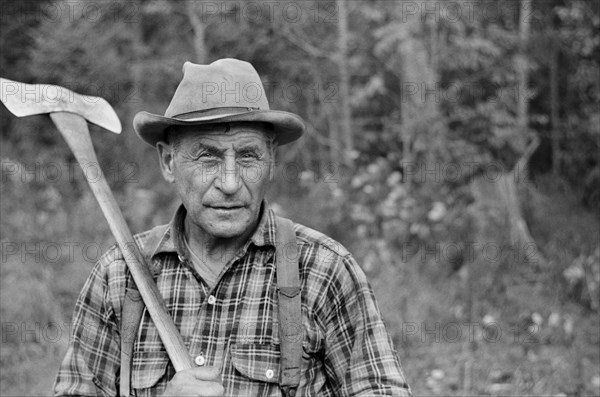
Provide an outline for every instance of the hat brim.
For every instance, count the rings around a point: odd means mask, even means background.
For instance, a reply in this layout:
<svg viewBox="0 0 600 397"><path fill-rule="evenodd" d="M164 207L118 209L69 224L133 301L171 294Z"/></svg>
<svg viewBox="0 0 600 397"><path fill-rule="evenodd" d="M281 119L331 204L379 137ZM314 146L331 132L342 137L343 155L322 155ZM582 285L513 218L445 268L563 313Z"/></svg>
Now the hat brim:
<svg viewBox="0 0 600 397"><path fill-rule="evenodd" d="M240 121L257 122L264 122L272 124L274 128L275 138L279 146L283 145L297 140L304 132L305 128L305 124L302 118L290 112L271 110L257 110L241 113L202 117L187 120L162 116L143 111L136 114L133 121L133 127L139 137L148 144L155 146L157 142L164 140L166 129L171 126L178 126L200 125Z"/></svg>

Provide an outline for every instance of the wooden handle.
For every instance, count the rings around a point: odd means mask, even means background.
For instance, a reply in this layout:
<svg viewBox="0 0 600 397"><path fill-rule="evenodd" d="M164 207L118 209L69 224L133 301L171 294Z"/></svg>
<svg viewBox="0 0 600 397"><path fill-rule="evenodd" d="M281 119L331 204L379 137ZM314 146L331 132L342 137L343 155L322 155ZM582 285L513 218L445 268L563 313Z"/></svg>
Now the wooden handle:
<svg viewBox="0 0 600 397"><path fill-rule="evenodd" d="M89 185L99 204L120 249L135 283L165 346L168 354L177 372L194 367L192 360L180 334L168 312L157 286L134 239L108 184L98 165L97 159L90 136L86 120L75 113L58 112L49 114L67 142L83 170ZM97 172L89 172L88 163L96 167Z"/></svg>

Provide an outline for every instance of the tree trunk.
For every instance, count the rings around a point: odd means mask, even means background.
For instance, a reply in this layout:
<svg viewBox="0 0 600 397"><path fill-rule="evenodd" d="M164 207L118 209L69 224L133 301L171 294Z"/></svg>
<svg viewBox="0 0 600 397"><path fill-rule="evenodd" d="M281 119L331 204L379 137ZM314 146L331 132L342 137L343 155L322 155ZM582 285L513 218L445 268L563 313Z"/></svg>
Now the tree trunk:
<svg viewBox="0 0 600 397"><path fill-rule="evenodd" d="M531 0L521 0L521 7L519 17L520 22L519 29L519 34L520 48L518 53L515 58L515 65L517 77L517 124L524 132L527 128L528 122L529 98L528 93L528 64L526 52L526 46L528 45L530 29L530 18Z"/></svg>
<svg viewBox="0 0 600 397"><path fill-rule="evenodd" d="M437 54L428 53L438 48L437 37L437 27L435 23L427 27L426 22L418 18L408 18L407 22L400 25L400 29L407 31L402 35L406 37L399 43L399 54L401 61L401 86L399 90L401 96L400 101L402 105L402 123L410 128L416 123L426 123L437 118L439 114L440 93L438 84L439 80L439 72L436 67ZM425 40L419 38L429 32L430 51L426 48Z"/></svg>
<svg viewBox="0 0 600 397"><path fill-rule="evenodd" d="M556 44L553 44L552 55L550 61L550 107L552 154L552 169L554 176L558 176L561 160L560 145L559 113L559 85L558 72L559 50Z"/></svg>
<svg viewBox="0 0 600 397"><path fill-rule="evenodd" d="M510 239L513 245L521 242L528 243L534 241L523 218L518 197L517 180L522 177L527 181L527 175L526 166L528 159L539 143L539 141L533 140L533 150L526 150L532 147L526 148L522 157L517 163L511 174L502 174L499 185L508 213L510 224ZM520 39L520 48L515 60L515 65L517 76L517 124L520 133L525 134L528 130L528 119L529 104L528 83L529 79L528 72L528 62L526 54L526 49L529 40L530 24L530 16L531 0L521 0L519 35Z"/></svg>
<svg viewBox="0 0 600 397"><path fill-rule="evenodd" d="M525 149L523 155L516 164L512 171L501 174L499 179L490 181L481 179L475 182L481 186L488 185L489 189L482 189L490 195L483 200L490 202L496 202L504 208L508 220L509 236L512 245L527 244L534 241L523 218L518 196L517 181L523 179L527 180L526 164L530 156L537 147L539 140L534 139L532 143ZM529 36L529 29L530 23L529 19L531 0L521 0L520 25L519 29L520 43L520 48L514 60L517 80L516 98L517 120L517 126L519 133L525 134L528 130L528 112L529 108L528 87L528 64L526 54L526 47Z"/></svg>
<svg viewBox="0 0 600 397"><path fill-rule="evenodd" d="M193 31L193 35L194 61L197 63L203 64L207 62L208 56L205 41L205 32L206 26L198 14L197 7L198 2L189 0L184 2L186 7L185 11Z"/></svg>
<svg viewBox="0 0 600 397"><path fill-rule="evenodd" d="M432 120L436 120L439 114L439 90L437 85L439 73L437 67L437 52L439 47L437 31L437 23L424 21L419 18L408 18L406 22L401 24L399 28L403 30L404 39L399 43L400 69L401 85L398 90L400 94L400 131L403 149L403 156L402 161L408 167L420 167L413 163L417 160L413 154L413 147L416 136L416 131L429 124ZM405 173L405 182L410 190L412 184L410 173ZM440 136L435 138L436 144L442 145L446 137ZM429 41L419 38L428 33ZM429 42L429 52L425 43Z"/></svg>
<svg viewBox="0 0 600 397"><path fill-rule="evenodd" d="M351 119L351 111L349 99L350 93L350 87L348 65L348 28L346 0L337 0L338 11L339 15L338 30L338 51L337 62L340 75L339 98L341 119L340 126L343 137L344 145L344 160L347 166L352 167L353 161L354 143Z"/></svg>
<svg viewBox="0 0 600 397"><path fill-rule="evenodd" d="M336 122L334 114L334 109L327 108L326 112L327 122L329 134L329 156L331 163L338 164L342 160L340 154L340 136L338 128L339 124Z"/></svg>
<svg viewBox="0 0 600 397"><path fill-rule="evenodd" d="M536 135L524 150L521 157L511 171L502 173L497 179L491 180L481 177L476 179L472 184L472 190L480 202L486 206L495 207L506 215L508 222L508 231L510 242L519 249L534 242L527 225L523 217L518 195L518 187L517 182L527 180L527 164L530 157L539 145L539 138ZM529 29L530 23L529 19L531 4L531 0L522 0L520 18L520 48L514 60L517 80L516 98L517 120L517 126L518 132L524 134L528 133L528 112L529 108L528 85L528 64L526 54L526 47L529 36ZM538 251L537 256L542 258ZM482 229L478 234L484 233Z"/></svg>
<svg viewBox="0 0 600 397"><path fill-rule="evenodd" d="M414 160L412 154L412 143L413 137L409 130L405 125L403 121L401 121L401 127L402 155L402 162L410 166L414 165ZM404 178L404 182L409 192L412 188L412 172L405 172Z"/></svg>

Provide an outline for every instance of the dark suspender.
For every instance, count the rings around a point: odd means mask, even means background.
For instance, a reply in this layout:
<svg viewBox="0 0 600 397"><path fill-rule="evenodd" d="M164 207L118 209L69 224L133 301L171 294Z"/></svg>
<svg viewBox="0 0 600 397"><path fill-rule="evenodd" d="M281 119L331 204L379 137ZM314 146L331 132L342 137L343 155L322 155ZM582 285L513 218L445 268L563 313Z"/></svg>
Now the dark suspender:
<svg viewBox="0 0 600 397"><path fill-rule="evenodd" d="M120 396L129 396L131 388L130 385L131 377L132 357L140 323L145 305L137 289L133 288L127 287L126 293L122 308L121 327L121 357L120 380ZM133 284L132 279L130 284Z"/></svg>
<svg viewBox="0 0 600 397"><path fill-rule="evenodd" d="M292 221L277 216L276 255L275 259L277 271L278 301L279 308L278 313L281 356L280 377L279 384L286 396L293 397L300 381L300 371L302 350L303 330L301 318L301 298L299 276L299 260L295 233ZM145 306L133 281L128 279L127 287L121 314L121 359L120 382L120 395L125 397L130 395L132 389L130 384L133 352L143 312ZM158 242L148 241L145 247L154 247ZM160 272L160 268L152 268L154 278ZM151 258L147 257L148 263L152 263ZM162 237L162 232L157 234Z"/></svg>
<svg viewBox="0 0 600 397"><path fill-rule="evenodd" d="M300 370L302 349L303 331L301 319L301 300L299 276L299 262L295 231L292 222L288 219L277 217L276 259L277 273L276 272L278 292L280 348L281 350L280 385L286 396L293 397L300 380Z"/></svg>
<svg viewBox="0 0 600 397"><path fill-rule="evenodd" d="M121 324L120 328L121 342L120 392L120 396L129 397L131 390L131 371L133 358L134 346L137 336L145 305L130 274L128 275L126 287L126 291L121 312ZM165 225L158 231L154 232L141 250L151 271L153 278L156 279L161 270L158 262L154 263L151 257L152 253L149 251L155 248L169 226Z"/></svg>

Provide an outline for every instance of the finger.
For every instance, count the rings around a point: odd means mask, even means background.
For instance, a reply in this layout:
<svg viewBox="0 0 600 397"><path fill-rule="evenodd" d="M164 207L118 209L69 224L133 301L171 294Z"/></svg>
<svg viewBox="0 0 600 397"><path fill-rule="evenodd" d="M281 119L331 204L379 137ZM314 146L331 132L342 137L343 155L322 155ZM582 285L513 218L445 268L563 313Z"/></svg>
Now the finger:
<svg viewBox="0 0 600 397"><path fill-rule="evenodd" d="M200 391L200 396L210 397L223 396L225 391L224 388L220 382L212 382L208 381L210 382L201 382L203 386L199 389Z"/></svg>
<svg viewBox="0 0 600 397"><path fill-rule="evenodd" d="M177 397L182 396L214 397L224 395L224 387L219 383L214 382L210 381L194 381L194 382L186 384L177 389L177 391L172 395Z"/></svg>
<svg viewBox="0 0 600 397"><path fill-rule="evenodd" d="M199 380L214 381L221 381L221 374L219 368L211 366L207 366L203 367L196 367L191 370L194 377Z"/></svg>
<svg viewBox="0 0 600 397"><path fill-rule="evenodd" d="M162 397L198 396L201 397L207 397L220 396L224 395L225 390L220 380L214 381L199 380L192 376L191 370L184 370L188 373L181 376L176 381L175 377L170 381ZM181 371L179 374L185 371Z"/></svg>

